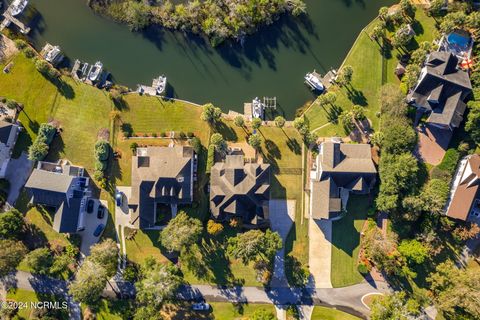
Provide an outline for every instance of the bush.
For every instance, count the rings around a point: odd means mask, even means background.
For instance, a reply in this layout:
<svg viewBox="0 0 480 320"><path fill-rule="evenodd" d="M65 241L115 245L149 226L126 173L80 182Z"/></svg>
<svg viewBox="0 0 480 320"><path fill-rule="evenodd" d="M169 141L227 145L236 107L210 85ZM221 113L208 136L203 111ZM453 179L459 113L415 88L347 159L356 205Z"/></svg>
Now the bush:
<svg viewBox="0 0 480 320"><path fill-rule="evenodd" d="M107 166L107 162L106 161L102 161L98 160L95 163L95 169L96 171L100 171L104 172L106 170Z"/></svg>
<svg viewBox="0 0 480 320"><path fill-rule="evenodd" d="M445 171L451 174L453 174L457 166L460 157L460 153L455 149L448 149L446 152L442 161L437 167L441 170Z"/></svg>
<svg viewBox="0 0 480 320"><path fill-rule="evenodd" d="M184 139L186 136L186 135L182 130L179 134L180 138Z"/></svg>
<svg viewBox="0 0 480 320"><path fill-rule="evenodd" d="M166 133L165 132L161 132L160 135L162 138L166 137Z"/></svg>
<svg viewBox="0 0 480 320"><path fill-rule="evenodd" d="M132 282L132 283L136 281L138 277L138 269L131 265L128 265L125 269L123 273L123 278L125 281Z"/></svg>
<svg viewBox="0 0 480 320"><path fill-rule="evenodd" d="M30 59L34 57L35 57L36 54L34 50L33 49L29 47L25 47L23 50L25 56Z"/></svg>
<svg viewBox="0 0 480 320"><path fill-rule="evenodd" d="M49 147L44 141L43 139L38 139L38 136L36 141L29 147L28 152L28 158L33 161L39 161L44 159L48 153Z"/></svg>
<svg viewBox="0 0 480 320"><path fill-rule="evenodd" d="M202 146L200 141L201 140L196 137L193 137L190 141L190 145L191 145L196 153L199 154L201 150Z"/></svg>
<svg viewBox="0 0 480 320"><path fill-rule="evenodd" d="M187 132L187 136L188 138L192 138L196 135L192 132Z"/></svg>
<svg viewBox="0 0 480 320"><path fill-rule="evenodd" d="M101 161L105 161L108 160L110 153L110 146L108 142L104 140L98 140L95 145L94 150L94 154L96 159Z"/></svg>
<svg viewBox="0 0 480 320"><path fill-rule="evenodd" d="M135 154L137 147L138 149L138 144L135 142L134 142L130 144L130 148L133 154Z"/></svg>
<svg viewBox="0 0 480 320"><path fill-rule="evenodd" d="M51 125L46 123L42 123L40 126L37 137L42 137L44 140L46 144L50 144L52 141L54 137L56 132L56 128L55 127Z"/></svg>
<svg viewBox="0 0 480 320"><path fill-rule="evenodd" d="M363 275L368 274L369 272L369 270L368 266L364 263L359 263L357 267L358 272L362 274Z"/></svg>
<svg viewBox="0 0 480 320"><path fill-rule="evenodd" d="M215 236L220 234L221 233L222 233L224 228L222 224L218 223L213 220L209 220L207 224L207 232L211 235Z"/></svg>
<svg viewBox="0 0 480 320"><path fill-rule="evenodd" d="M155 132L153 132L152 134L151 132L151 136L156 138L157 137L157 133Z"/></svg>
<svg viewBox="0 0 480 320"><path fill-rule="evenodd" d="M24 40L20 39L17 39L13 42L15 42L15 47L20 50L25 49L23 48L27 47L27 43Z"/></svg>

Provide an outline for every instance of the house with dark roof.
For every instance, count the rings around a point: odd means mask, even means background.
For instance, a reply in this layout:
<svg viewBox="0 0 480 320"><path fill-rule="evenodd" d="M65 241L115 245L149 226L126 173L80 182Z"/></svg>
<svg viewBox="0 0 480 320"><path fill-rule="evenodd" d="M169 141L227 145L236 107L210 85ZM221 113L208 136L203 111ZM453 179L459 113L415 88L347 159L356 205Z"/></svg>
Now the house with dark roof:
<svg viewBox="0 0 480 320"><path fill-rule="evenodd" d="M330 141L324 142L319 146L319 153L312 168L310 176L310 215L315 219L333 219L339 217L342 211L346 209L347 204L350 193L361 194L368 194L374 186L376 181L376 169L371 157L371 147L367 144L348 144Z"/></svg>
<svg viewBox="0 0 480 320"><path fill-rule="evenodd" d="M63 233L74 233L83 230L85 226L84 218L86 202L91 195L89 188L89 178L83 176L84 170L83 168L68 164L43 162L41 160L33 171L25 185L26 190L31 197L30 202L36 205L41 205L53 208L55 212L53 224L53 229L58 232Z"/></svg>
<svg viewBox="0 0 480 320"><path fill-rule="evenodd" d="M269 226L269 218L268 211L270 196L270 164L245 163L243 155L227 155L224 162L217 162L211 169L210 194L210 210L213 217L218 220L225 221L231 218L240 218L244 225L263 228Z"/></svg>
<svg viewBox="0 0 480 320"><path fill-rule="evenodd" d="M480 217L480 155L476 154L468 156L461 160L453 180L448 201L447 201L445 213L448 217L465 221L479 219Z"/></svg>
<svg viewBox="0 0 480 320"><path fill-rule="evenodd" d="M10 160L12 151L17 139L20 129L18 125L7 121L0 120L0 178L4 178L8 164Z"/></svg>
<svg viewBox="0 0 480 320"><path fill-rule="evenodd" d="M188 204L192 203L193 198L194 168L196 162L194 152L191 147L183 146L163 147L150 146L143 148L137 148L136 155L132 157L132 186L130 199L128 201L128 205L131 212L131 224L138 228L142 229L155 227L157 220L157 207L161 204L171 206L172 210L172 216L176 214L177 205Z"/></svg>
<svg viewBox="0 0 480 320"><path fill-rule="evenodd" d="M443 52L437 51L429 54L426 61L425 65L422 69L418 82L414 89L408 94L407 99L410 104L415 106L418 110L429 115L426 122L430 125L443 129L453 130L461 124L466 107L465 100L472 90L468 73L458 67L459 60L457 56L449 52Z"/></svg>

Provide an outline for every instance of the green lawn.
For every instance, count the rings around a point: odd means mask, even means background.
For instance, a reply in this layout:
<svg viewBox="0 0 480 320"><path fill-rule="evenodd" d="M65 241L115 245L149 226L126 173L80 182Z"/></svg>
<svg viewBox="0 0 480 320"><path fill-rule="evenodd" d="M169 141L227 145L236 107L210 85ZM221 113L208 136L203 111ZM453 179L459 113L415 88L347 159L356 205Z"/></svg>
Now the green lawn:
<svg viewBox="0 0 480 320"><path fill-rule="evenodd" d="M315 306L312 315L311 319L314 320L353 320L360 319L360 318L335 309L317 306Z"/></svg>
<svg viewBox="0 0 480 320"><path fill-rule="evenodd" d="M17 314L18 319L39 319L35 314L35 309L31 307L30 302L59 302L60 306L65 300L57 297L53 295L41 294L31 291L20 289L11 289L7 294L7 299L10 299L22 305ZM55 318L60 320L64 319L68 319L67 309L60 309L60 312L56 313L54 317Z"/></svg>
<svg viewBox="0 0 480 320"><path fill-rule="evenodd" d="M333 222L332 228L332 257L331 280L333 287L342 287L352 285L363 281L363 276L357 270L357 263L360 246L360 232L366 219L368 210L370 203L368 196L361 196L351 195L349 199L346 215L341 219Z"/></svg>
<svg viewBox="0 0 480 320"><path fill-rule="evenodd" d="M48 243L51 248L54 248L59 245L64 247L70 244L69 240L65 234L56 232L52 227L53 220L52 217L46 210L33 207L26 212L25 218L28 223L34 225L35 230L28 235L35 236L36 243Z"/></svg>
<svg viewBox="0 0 480 320"><path fill-rule="evenodd" d="M261 304L246 304L234 305L230 303L209 303L212 307L212 313L210 319L227 320L236 320L249 319L256 310L263 309L275 315L276 314L273 305Z"/></svg>
<svg viewBox="0 0 480 320"><path fill-rule="evenodd" d="M129 300L113 300L102 298L99 302L98 306L96 306L94 312L97 320L120 320L125 319L128 313L133 312L133 308ZM81 305L83 315L85 315L85 305Z"/></svg>
<svg viewBox="0 0 480 320"><path fill-rule="evenodd" d="M348 110L355 104L365 106L365 114L372 122L373 129L378 128L378 118L376 115L380 108L378 98L379 90L384 83L400 83L394 73L395 68L398 62L398 56L399 52L395 49L387 51L383 56L379 44L375 41L370 39L369 34L374 25L375 20L367 26L360 34L344 61L344 65L351 65L354 71L351 87L345 88L331 87L329 90L337 94L336 109L331 107L323 108L319 106L317 101L306 111L305 115L309 122L312 130L320 127L325 126L317 131L320 136L345 136L343 128L338 124L328 121L330 116L342 110ZM411 49L416 48L421 41L431 41L433 37L435 23L434 19L426 16L422 9L418 8L416 15L416 22L413 26L417 34L411 45Z"/></svg>
<svg viewBox="0 0 480 320"><path fill-rule="evenodd" d="M138 264L143 264L145 258L150 257L150 256L163 263L168 261L166 257L161 253L159 240L159 231L152 230L150 231L146 231L138 230L133 240L126 240L126 248L128 259ZM125 228L125 232L126 236L133 230Z"/></svg>

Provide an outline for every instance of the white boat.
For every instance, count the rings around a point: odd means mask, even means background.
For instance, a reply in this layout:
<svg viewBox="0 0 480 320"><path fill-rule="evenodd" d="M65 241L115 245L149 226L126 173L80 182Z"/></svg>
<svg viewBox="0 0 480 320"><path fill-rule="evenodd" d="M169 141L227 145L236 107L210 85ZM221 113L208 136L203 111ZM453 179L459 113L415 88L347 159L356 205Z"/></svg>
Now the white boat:
<svg viewBox="0 0 480 320"><path fill-rule="evenodd" d="M252 102L252 118L258 118L263 119L264 115L264 105L258 97L256 97Z"/></svg>
<svg viewBox="0 0 480 320"><path fill-rule="evenodd" d="M54 62L57 58L61 52L60 47L58 46L53 46L51 50L47 52L45 56L45 60L51 63L55 63Z"/></svg>
<svg viewBox="0 0 480 320"><path fill-rule="evenodd" d="M89 64L87 63L83 63L80 68L81 75L79 77L83 79L83 78L87 76L87 72Z"/></svg>
<svg viewBox="0 0 480 320"><path fill-rule="evenodd" d="M321 80L319 77L312 73L307 73L305 77L304 76L305 81L313 90L317 90L321 92L324 91L325 88L321 81Z"/></svg>
<svg viewBox="0 0 480 320"><path fill-rule="evenodd" d="M10 13L12 16L16 16L23 12L23 11L26 7L28 3L28 0L15 0L11 3L10 8Z"/></svg>
<svg viewBox="0 0 480 320"><path fill-rule="evenodd" d="M88 79L93 82L97 81L99 78L102 71L103 65L100 61L97 61L90 69L88 76Z"/></svg>
<svg viewBox="0 0 480 320"><path fill-rule="evenodd" d="M160 95L165 91L167 82L167 77L164 75L162 75L152 81L152 86L155 90L157 95Z"/></svg>

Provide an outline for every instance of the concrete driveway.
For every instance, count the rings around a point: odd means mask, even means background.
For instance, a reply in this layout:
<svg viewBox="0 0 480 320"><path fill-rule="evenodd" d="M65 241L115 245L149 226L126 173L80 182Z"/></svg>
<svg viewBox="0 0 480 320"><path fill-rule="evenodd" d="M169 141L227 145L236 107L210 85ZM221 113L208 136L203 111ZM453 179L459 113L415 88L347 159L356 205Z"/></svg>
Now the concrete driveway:
<svg viewBox="0 0 480 320"><path fill-rule="evenodd" d="M277 287L286 287L288 284L285 274L284 261L285 263L285 243L286 239L295 219L295 206L296 202L293 200L271 200L269 203L269 213L272 230L278 232L282 239L283 245L282 249L277 252L274 263L274 271L271 282L271 285Z"/></svg>
<svg viewBox="0 0 480 320"><path fill-rule="evenodd" d="M14 205L19 195L21 190L25 184L32 170L33 166L33 162L29 160L27 155L25 152L17 159L10 159L6 170L5 177L10 183L10 191L7 199L7 203L12 206Z"/></svg>
<svg viewBox="0 0 480 320"><path fill-rule="evenodd" d="M331 266L332 244L331 245L332 237L332 222L327 220L318 220L311 218L309 225L309 262L310 272L312 276L311 283L309 283L309 287L318 288L332 288L331 279Z"/></svg>
<svg viewBox="0 0 480 320"><path fill-rule="evenodd" d="M82 238L80 252L86 256L90 255L90 247L97 243L102 234L96 237L94 234L95 229L97 228L99 224L107 225L108 215L108 201L104 200L93 199L95 203L92 213L85 212L85 230L79 232ZM102 219L97 219L97 212L99 205L103 205L106 211Z"/></svg>

